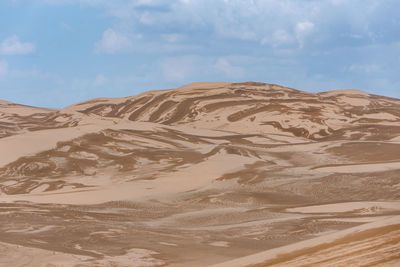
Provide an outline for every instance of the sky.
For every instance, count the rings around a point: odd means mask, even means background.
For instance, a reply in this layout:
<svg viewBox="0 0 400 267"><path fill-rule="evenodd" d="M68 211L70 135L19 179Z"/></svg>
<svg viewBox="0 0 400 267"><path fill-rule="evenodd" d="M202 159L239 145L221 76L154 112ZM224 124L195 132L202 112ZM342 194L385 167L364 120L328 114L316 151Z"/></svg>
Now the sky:
<svg viewBox="0 0 400 267"><path fill-rule="evenodd" d="M61 108L77 102L97 97L118 97L134 95L148 90L174 88L193 82L220 81L254 81L278 84L311 92L316 92L340 89L358 89L377 94L400 98L400 1L396 0L111 0L0 0L0 99L28 105Z"/></svg>

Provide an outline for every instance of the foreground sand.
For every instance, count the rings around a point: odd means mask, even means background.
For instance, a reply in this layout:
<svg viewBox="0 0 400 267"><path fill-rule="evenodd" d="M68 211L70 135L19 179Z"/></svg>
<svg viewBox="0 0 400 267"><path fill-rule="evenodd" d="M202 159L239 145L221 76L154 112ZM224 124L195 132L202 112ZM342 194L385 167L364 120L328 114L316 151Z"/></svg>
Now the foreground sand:
<svg viewBox="0 0 400 267"><path fill-rule="evenodd" d="M383 219L376 218L375 222L369 223L304 241L274 249L215 265L212 267L259 266L363 266L372 266L398 264L400 260L400 216L395 216Z"/></svg>
<svg viewBox="0 0 400 267"><path fill-rule="evenodd" d="M0 101L0 266L207 266L211 265L222 266L353 266L376 265L389 266L399 264L400 188L400 100L372 95L352 90L312 94L274 85L254 83L197 83L173 90L155 91L132 97L113 99L102 98L79 103L61 110L34 108Z"/></svg>

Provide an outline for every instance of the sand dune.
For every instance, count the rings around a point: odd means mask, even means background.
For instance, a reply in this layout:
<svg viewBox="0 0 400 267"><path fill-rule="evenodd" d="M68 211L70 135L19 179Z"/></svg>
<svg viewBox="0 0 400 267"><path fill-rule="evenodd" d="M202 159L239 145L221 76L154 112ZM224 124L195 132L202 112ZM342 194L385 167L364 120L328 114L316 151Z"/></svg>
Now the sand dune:
<svg viewBox="0 0 400 267"><path fill-rule="evenodd" d="M271 266L322 266L395 265L399 263L400 185L400 100L353 90L341 90L314 94L276 85L252 82L240 83L195 83L175 89L145 92L139 95L121 98L98 98L75 104L60 110L30 107L0 100L0 243L0 266L119 266L234 266Z"/></svg>
<svg viewBox="0 0 400 267"><path fill-rule="evenodd" d="M242 133L269 133L275 130L284 134L311 139L320 139L344 137L342 131L345 130L348 136L359 139L358 132L354 128L363 127L367 128L362 131L362 138L369 139L376 135L375 130L364 127L374 123L377 117L384 126L385 120L398 120L399 113L398 108L399 102L365 93L360 91L345 90L319 94L313 94L275 85L252 83L241 83L237 84L223 83L195 83L175 90L155 91L132 97L117 99L102 99L80 103L66 108L66 110L72 110L87 114L95 114L107 117L118 117L138 121L150 121L168 125L185 124L193 127L224 130Z"/></svg>

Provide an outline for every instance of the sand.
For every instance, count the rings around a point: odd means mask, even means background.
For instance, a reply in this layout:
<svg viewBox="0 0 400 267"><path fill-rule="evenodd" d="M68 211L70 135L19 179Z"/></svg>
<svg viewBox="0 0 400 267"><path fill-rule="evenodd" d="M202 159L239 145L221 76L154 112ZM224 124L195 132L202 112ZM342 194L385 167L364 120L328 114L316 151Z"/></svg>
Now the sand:
<svg viewBox="0 0 400 267"><path fill-rule="evenodd" d="M382 239L387 238L387 245L389 252L399 260L398 247L392 246L390 237L380 234L380 231L385 232L388 227L392 227L389 232L399 233L400 227L400 216L396 216L388 218L348 229L308 240L270 250L219 264L212 265L212 267L226 267L252 266L258 264L257 266L270 266L274 265L291 266L301 266L305 264L316 264L321 262L320 266L324 266L323 262L333 258L336 264L342 264L345 262L351 262L351 257L354 257L354 264L364 264L356 257L365 255L360 254L356 246L345 246L347 243L352 244L352 238L358 237L358 235L367 234L372 230L374 240L380 241L386 245ZM318 255L318 258L308 258L302 257L310 251L317 251L326 250L330 249L329 253ZM374 246L376 244L370 243L364 244L364 250ZM347 253L343 255L339 249L339 245L341 250L344 245ZM400 243L399 237L395 242L398 244ZM289 262L288 259L295 258ZM336 254L332 254L336 251Z"/></svg>
<svg viewBox="0 0 400 267"><path fill-rule="evenodd" d="M400 100L378 96L355 90L343 90L314 94L276 85L251 82L239 83L217 82L213 83L195 83L175 89L152 91L121 98L98 98L75 104L60 110L28 107L0 100L0 266L195 266L308 266L399 265L400 191L399 170Z"/></svg>

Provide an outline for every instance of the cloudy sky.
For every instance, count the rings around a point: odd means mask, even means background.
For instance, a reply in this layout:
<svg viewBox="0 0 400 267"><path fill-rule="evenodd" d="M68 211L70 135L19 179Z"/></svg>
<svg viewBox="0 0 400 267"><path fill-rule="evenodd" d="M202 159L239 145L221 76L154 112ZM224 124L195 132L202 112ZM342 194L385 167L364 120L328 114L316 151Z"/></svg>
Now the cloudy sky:
<svg viewBox="0 0 400 267"><path fill-rule="evenodd" d="M400 97L400 1L396 0L131 0L0 0L0 99L37 106L62 107L78 101L101 96L123 96L134 95L147 90L172 88L196 81L256 81L279 84L312 92L340 89L360 89L377 94Z"/></svg>

